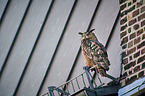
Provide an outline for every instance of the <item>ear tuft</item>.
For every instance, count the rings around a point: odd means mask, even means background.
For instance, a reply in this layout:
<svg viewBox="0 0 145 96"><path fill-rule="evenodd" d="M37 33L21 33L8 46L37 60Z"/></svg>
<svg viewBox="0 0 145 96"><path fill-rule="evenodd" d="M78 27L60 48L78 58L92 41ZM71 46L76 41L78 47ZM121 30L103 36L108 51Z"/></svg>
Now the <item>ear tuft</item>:
<svg viewBox="0 0 145 96"><path fill-rule="evenodd" d="M84 33L82 32L77 33L81 35Z"/></svg>
<svg viewBox="0 0 145 96"><path fill-rule="evenodd" d="M93 29L89 31L89 33L95 30L96 29Z"/></svg>

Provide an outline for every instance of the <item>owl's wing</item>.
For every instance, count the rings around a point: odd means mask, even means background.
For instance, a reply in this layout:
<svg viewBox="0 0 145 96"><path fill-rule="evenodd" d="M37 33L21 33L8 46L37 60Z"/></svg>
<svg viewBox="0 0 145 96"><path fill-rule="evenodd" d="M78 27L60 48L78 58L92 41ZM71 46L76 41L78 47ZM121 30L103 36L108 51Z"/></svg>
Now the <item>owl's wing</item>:
<svg viewBox="0 0 145 96"><path fill-rule="evenodd" d="M109 70L109 68L110 62L109 62L107 53L104 46L99 41L95 40L91 40L87 39L89 40L83 40L81 44L82 48L82 49L85 53L87 57L88 56L94 63L100 67L102 67L104 69Z"/></svg>

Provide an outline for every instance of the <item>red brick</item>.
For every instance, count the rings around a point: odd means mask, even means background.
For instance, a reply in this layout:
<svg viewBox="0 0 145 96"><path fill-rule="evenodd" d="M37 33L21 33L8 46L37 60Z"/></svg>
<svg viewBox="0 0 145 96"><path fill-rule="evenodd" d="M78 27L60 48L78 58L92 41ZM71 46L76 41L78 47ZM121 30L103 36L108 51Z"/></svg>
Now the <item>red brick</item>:
<svg viewBox="0 0 145 96"><path fill-rule="evenodd" d="M133 3L137 2L135 1L137 0L133 0Z"/></svg>
<svg viewBox="0 0 145 96"><path fill-rule="evenodd" d="M120 35L121 39L123 37L128 33L125 31L121 33Z"/></svg>
<svg viewBox="0 0 145 96"><path fill-rule="evenodd" d="M133 45L133 41L132 41L128 43L128 48L132 47Z"/></svg>
<svg viewBox="0 0 145 96"><path fill-rule="evenodd" d="M129 82L129 78L128 77L125 81L126 85L130 84L127 82Z"/></svg>
<svg viewBox="0 0 145 96"><path fill-rule="evenodd" d="M138 17L138 21L139 21L145 18L145 13L144 13Z"/></svg>
<svg viewBox="0 0 145 96"><path fill-rule="evenodd" d="M134 54L134 58L138 58L136 57L140 56L140 51L138 51L138 52Z"/></svg>
<svg viewBox="0 0 145 96"><path fill-rule="evenodd" d="M126 17L120 20L120 23L121 25L127 22L127 15Z"/></svg>
<svg viewBox="0 0 145 96"><path fill-rule="evenodd" d="M123 76L127 76L127 72L126 71L123 75Z"/></svg>
<svg viewBox="0 0 145 96"><path fill-rule="evenodd" d="M138 38L134 40L134 45L140 42L140 37L138 37Z"/></svg>
<svg viewBox="0 0 145 96"><path fill-rule="evenodd" d="M145 20L141 22L141 26L142 28L145 24Z"/></svg>
<svg viewBox="0 0 145 96"><path fill-rule="evenodd" d="M145 7L144 5L141 9L141 13L145 11Z"/></svg>
<svg viewBox="0 0 145 96"><path fill-rule="evenodd" d="M141 54L144 54L145 52L145 48L141 50Z"/></svg>
<svg viewBox="0 0 145 96"><path fill-rule="evenodd" d="M139 2L137 2L137 8L141 6L142 4L143 6L143 2L141 1Z"/></svg>
<svg viewBox="0 0 145 96"><path fill-rule="evenodd" d="M132 56L133 55L129 56L130 61L133 59Z"/></svg>
<svg viewBox="0 0 145 96"><path fill-rule="evenodd" d="M133 3L129 2L128 5L129 6Z"/></svg>
<svg viewBox="0 0 145 96"><path fill-rule="evenodd" d="M136 18L130 21L129 22L129 26L130 26L137 22Z"/></svg>
<svg viewBox="0 0 145 96"><path fill-rule="evenodd" d="M130 40L136 37L136 33L135 32L130 35Z"/></svg>
<svg viewBox="0 0 145 96"><path fill-rule="evenodd" d="M128 36L122 39L124 40L121 41L121 45L122 45L128 42Z"/></svg>
<svg viewBox="0 0 145 96"><path fill-rule="evenodd" d="M136 65L136 61L132 61L134 62L131 62L124 67L125 71L126 70Z"/></svg>
<svg viewBox="0 0 145 96"><path fill-rule="evenodd" d="M128 14L128 13L133 11L135 9L135 5L133 6L129 9L124 11L124 12L121 13L121 17L123 17L123 16Z"/></svg>
<svg viewBox="0 0 145 96"><path fill-rule="evenodd" d="M123 3L126 1L126 0L119 0L121 5Z"/></svg>
<svg viewBox="0 0 145 96"><path fill-rule="evenodd" d="M143 46L144 48L145 42L144 40L143 42L138 45L137 48L138 49L142 48Z"/></svg>
<svg viewBox="0 0 145 96"><path fill-rule="evenodd" d="M129 73L130 76L132 74L132 70L130 70Z"/></svg>
<svg viewBox="0 0 145 96"><path fill-rule="evenodd" d="M128 33L131 33L131 28L128 28Z"/></svg>
<svg viewBox="0 0 145 96"><path fill-rule="evenodd" d="M125 30L127 28L127 24L123 26L121 26L121 31Z"/></svg>
<svg viewBox="0 0 145 96"><path fill-rule="evenodd" d="M129 80L129 78L127 78L126 83L127 85L135 81L136 79L137 81L137 75L132 76Z"/></svg>
<svg viewBox="0 0 145 96"><path fill-rule="evenodd" d="M135 5L133 6L129 9L126 11L131 12L135 9L135 8Z"/></svg>
<svg viewBox="0 0 145 96"><path fill-rule="evenodd" d="M124 64L124 65L128 63L128 58L126 58L122 60L122 64Z"/></svg>
<svg viewBox="0 0 145 96"><path fill-rule="evenodd" d="M134 52L136 51L136 47L133 48L127 51L127 55L129 55Z"/></svg>
<svg viewBox="0 0 145 96"><path fill-rule="evenodd" d="M132 27L136 30L139 28L139 24L136 24Z"/></svg>
<svg viewBox="0 0 145 96"><path fill-rule="evenodd" d="M142 69L144 69L145 67L145 62L143 63L142 64Z"/></svg>
<svg viewBox="0 0 145 96"><path fill-rule="evenodd" d="M122 46L122 49L126 49L127 48L127 44L126 44Z"/></svg>
<svg viewBox="0 0 145 96"><path fill-rule="evenodd" d="M139 63L145 60L145 55L141 57L140 57L137 62L138 63Z"/></svg>
<svg viewBox="0 0 145 96"><path fill-rule="evenodd" d="M140 70L140 66L136 66L134 69L134 72L136 72Z"/></svg>
<svg viewBox="0 0 145 96"><path fill-rule="evenodd" d="M131 82L129 83L131 83L136 80L137 78L136 74L135 76L131 77L130 80Z"/></svg>
<svg viewBox="0 0 145 96"><path fill-rule="evenodd" d="M127 55L125 50L123 53L122 51L122 58L126 57Z"/></svg>
<svg viewBox="0 0 145 96"><path fill-rule="evenodd" d="M122 12L121 13L121 17L124 17L122 16L127 15L128 11L126 10Z"/></svg>
<svg viewBox="0 0 145 96"><path fill-rule="evenodd" d="M137 36L138 36L143 33L143 29L139 29L141 30L137 31Z"/></svg>
<svg viewBox="0 0 145 96"><path fill-rule="evenodd" d="M141 71L138 76L141 77L145 76L144 75L144 71Z"/></svg>
<svg viewBox="0 0 145 96"><path fill-rule="evenodd" d="M127 17L128 22L132 17L132 14L128 14L128 19Z"/></svg>
<svg viewBox="0 0 145 96"><path fill-rule="evenodd" d="M145 34L142 35L142 40L145 39Z"/></svg>
<svg viewBox="0 0 145 96"><path fill-rule="evenodd" d="M121 11L126 7L126 3L121 6L120 7L120 11Z"/></svg>
<svg viewBox="0 0 145 96"><path fill-rule="evenodd" d="M137 9L137 10L133 12L132 16L134 17L138 15L139 13L139 9Z"/></svg>

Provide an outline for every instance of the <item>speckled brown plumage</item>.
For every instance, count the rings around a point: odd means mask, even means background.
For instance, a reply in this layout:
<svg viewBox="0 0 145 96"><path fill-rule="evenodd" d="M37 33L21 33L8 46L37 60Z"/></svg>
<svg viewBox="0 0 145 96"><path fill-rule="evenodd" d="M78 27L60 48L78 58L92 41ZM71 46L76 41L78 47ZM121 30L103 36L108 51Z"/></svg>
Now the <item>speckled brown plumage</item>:
<svg viewBox="0 0 145 96"><path fill-rule="evenodd" d="M92 31L81 33L83 32L78 33L82 35L81 40L81 44L82 52L84 59L84 61L87 67L92 67L96 65L97 65L97 69L100 75L102 76L106 76L106 71L110 70L109 69L110 62L109 62L107 53L104 46L102 46L104 45L100 43L94 33L92 32L95 29L91 30Z"/></svg>

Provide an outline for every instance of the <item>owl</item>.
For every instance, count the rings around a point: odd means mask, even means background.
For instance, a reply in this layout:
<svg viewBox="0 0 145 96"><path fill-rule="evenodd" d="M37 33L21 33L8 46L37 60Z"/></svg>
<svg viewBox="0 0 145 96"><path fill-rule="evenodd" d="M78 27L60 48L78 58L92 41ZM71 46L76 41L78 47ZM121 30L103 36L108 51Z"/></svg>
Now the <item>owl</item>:
<svg viewBox="0 0 145 96"><path fill-rule="evenodd" d="M84 32L79 32L79 33L81 36L81 46L82 52L84 59L84 63L85 61L86 66L90 68L96 65L98 73L102 76L104 76L102 77L106 76L106 71L108 71L109 70L110 62L108 58L108 55L105 49L105 48L102 43L99 42L97 38L93 32L96 29L92 29L92 30L82 33Z"/></svg>

